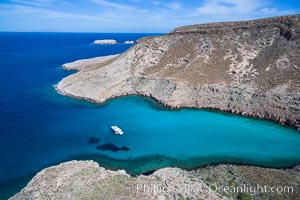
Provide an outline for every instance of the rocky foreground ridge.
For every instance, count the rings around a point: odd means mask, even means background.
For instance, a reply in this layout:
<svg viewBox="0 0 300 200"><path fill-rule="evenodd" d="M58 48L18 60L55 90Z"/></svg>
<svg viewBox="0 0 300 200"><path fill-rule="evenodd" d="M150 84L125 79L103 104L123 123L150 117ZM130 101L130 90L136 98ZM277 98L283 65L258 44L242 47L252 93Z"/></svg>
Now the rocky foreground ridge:
<svg viewBox="0 0 300 200"><path fill-rule="evenodd" d="M180 27L166 35L143 38L137 41L135 45L121 55L103 63L97 63L80 68L79 72L65 78L57 84L56 88L59 93L73 97L100 103L110 98L131 94L135 94L152 97L162 104L173 108L182 107L209 108L232 112L248 116L268 119L300 129L300 15L287 16L240 22L215 23Z"/></svg>
<svg viewBox="0 0 300 200"><path fill-rule="evenodd" d="M241 199L245 200L252 199L270 199L295 200L299 199L300 195L299 184L300 186L300 166L290 169L283 170L269 169L247 166L225 165L212 166L190 171L187 171L176 168L167 168L161 169L148 176L142 175L135 177L130 176L123 170L115 171L106 170L93 161L70 161L59 165L47 168L38 173L28 184L24 189L12 197L11 200L37 199L63 199L68 200L85 199L89 200L96 199L114 200L119 199L129 200L168 199L205 199L209 200L234 199ZM225 191L218 188L231 187L229 188L240 187L257 187L257 183L261 186L280 188L285 187L290 187L289 191L279 192L261 192L253 190L245 192L239 192Z"/></svg>
<svg viewBox="0 0 300 200"><path fill-rule="evenodd" d="M191 179L192 177L190 173L176 168L168 168L162 169L149 176L130 177L126 172L121 170L115 171L106 170L93 161L70 161L72 162L63 163L57 166L47 168L38 173L20 193L10 199L74 199L138 199L136 200L145 199L160 199L176 197L180 198L185 196L194 197L198 196L198 198L215 200L224 199L221 195L210 189L200 180L195 179L192 183ZM190 194L179 191L180 187L186 187L187 182L193 187L202 189L200 194L194 193L195 194ZM174 186L174 190L170 188L168 193L161 190L159 188L171 186ZM155 185L157 185L155 190Z"/></svg>

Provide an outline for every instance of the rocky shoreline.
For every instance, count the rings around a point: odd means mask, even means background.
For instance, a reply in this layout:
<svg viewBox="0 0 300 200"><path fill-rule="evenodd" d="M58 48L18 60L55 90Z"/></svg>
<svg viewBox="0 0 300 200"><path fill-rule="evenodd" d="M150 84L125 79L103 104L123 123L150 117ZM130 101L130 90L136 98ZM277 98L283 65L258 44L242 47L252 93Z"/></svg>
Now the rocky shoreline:
<svg viewBox="0 0 300 200"><path fill-rule="evenodd" d="M122 54L115 56L89 60L88 64L81 62L76 62L70 65L63 65L65 69L77 70L78 72L63 79L55 87L60 94L97 103L102 103L112 98L127 95L138 95L152 98L162 105L172 108L206 108L235 113L246 116L267 119L291 126L300 130L300 15L288 16L242 22L218 23L180 27L175 29L169 34L162 36L144 38L137 41L135 45ZM272 169L250 166L239 166L230 164L205 167L189 171L176 168L167 168L161 169L148 176L141 175L136 177L130 177L125 171L111 171L103 168L93 161L73 161L47 168L38 173L21 192L10 199L163 199L299 199L300 171L299 165L291 169ZM293 187L293 192L274 193L256 193L249 196L249 192L227 192L219 191L215 188L207 189L213 184L224 187L237 187L242 185L255 186L281 187L288 186ZM168 187L171 183L178 188L183 188L187 186L202 188L201 192L179 192L175 190L162 194L158 192L137 192L137 184L157 185Z"/></svg>
<svg viewBox="0 0 300 200"><path fill-rule="evenodd" d="M289 16L243 22L221 23L205 25L199 25L177 28L169 34L161 36L143 38L137 41L135 45L122 54L103 63L96 63L91 67L82 66L77 69L80 71L65 78L56 85L56 90L61 94L98 103L102 103L109 99L126 95L139 95L152 98L161 104L170 108L207 108L239 114L250 117L272 120L281 124L291 126L300 130L300 85L299 81L300 73L300 19L299 15ZM215 29L220 31L210 31Z"/></svg>
<svg viewBox="0 0 300 200"><path fill-rule="evenodd" d="M71 161L47 168L38 173L28 184L23 190L10 198L11 200L24 199L119 199L209 199L213 200L238 199L298 199L300 195L299 187L300 181L300 166L285 170L271 169L250 166L224 165L210 166L188 171L177 168L166 168L160 169L149 175L140 175L136 177L132 177L122 170L116 171L111 171L103 168L93 161ZM241 187L255 188L258 185L269 188L274 187L279 188L284 187L288 187L289 191L281 192L263 192L252 189L251 191L222 191L224 187L234 188Z"/></svg>

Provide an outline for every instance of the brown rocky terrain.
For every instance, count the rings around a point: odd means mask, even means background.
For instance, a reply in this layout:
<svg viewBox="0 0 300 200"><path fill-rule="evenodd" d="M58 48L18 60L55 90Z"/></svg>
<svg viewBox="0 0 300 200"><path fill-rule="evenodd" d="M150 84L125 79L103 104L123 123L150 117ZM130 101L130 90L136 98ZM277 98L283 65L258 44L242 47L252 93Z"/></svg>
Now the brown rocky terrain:
<svg viewBox="0 0 300 200"><path fill-rule="evenodd" d="M97 163L90 161L70 161L72 162L63 163L57 166L47 168L38 173L21 192L10 199L68 199L72 200L77 199L105 199L109 200L122 199L166 199L195 198L216 200L223 199L228 199L215 192L214 190L210 190L200 179L192 176L190 172L174 168L168 168L162 169L149 176L130 177L125 171L114 171L106 170L98 165ZM180 189L188 186L201 189L201 192L186 192L180 191ZM164 193L161 187L169 188L168 193L166 188ZM155 184L158 187L155 189Z"/></svg>
<svg viewBox="0 0 300 200"><path fill-rule="evenodd" d="M99 59L79 64L64 65L64 69L78 69L78 72L63 79L56 87L57 91L62 94L99 103L103 102L110 98L131 94L142 95L152 97L164 105L171 107L184 107L209 108L238 113L243 115L268 119L300 129L300 15L289 16L239 22L215 23L180 27L166 35L141 39L131 48L122 54L108 59ZM136 177L131 177L123 171L112 171L99 167L97 163L90 161L73 161L45 169L38 173L21 192L10 199L296 199L300 199L300 169L298 165L292 169L270 169L251 166L224 165L210 166L188 171L175 168L167 168L161 169L148 176L141 175ZM293 186L293 192L273 193L257 193L252 196L248 193L239 193L218 191L214 188L208 189L211 184L234 187L246 185L251 186L261 185L280 187ZM154 185L176 187L176 189L163 194L159 192L137 192L137 184ZM181 192L178 188L184 188L188 185L193 188L201 188L201 192L197 191Z"/></svg>
<svg viewBox="0 0 300 200"><path fill-rule="evenodd" d="M281 170L247 166L226 165L222 165L206 167L191 171L187 171L176 168L167 168L161 169L148 176L141 175L136 177L129 176L126 172L121 170L115 171L106 170L93 161L71 161L62 164L44 169L35 176L22 191L10 198L12 200L37 199L64 199L68 200L85 199L103 199L107 200L124 199L128 200L168 199L205 199L210 200L233 199L241 199L245 200L254 199L268 199L296 200L300 198L300 165L292 169ZM216 188L233 187L256 187L258 183L262 187L267 186L268 190L272 187L278 187L280 192L262 192L257 190L253 190L246 192L234 192L226 191ZM281 191L282 187L289 187L289 190Z"/></svg>
<svg viewBox="0 0 300 200"><path fill-rule="evenodd" d="M113 59L114 58L120 54L116 54L118 55L103 56L92 58L87 59L83 59L68 63L66 63L62 65L62 69L67 70L77 70L77 71L81 70L85 68L87 68L87 66L92 66L96 64L104 64L108 61Z"/></svg>
<svg viewBox="0 0 300 200"><path fill-rule="evenodd" d="M81 67L79 72L64 78L56 87L57 91L62 94L99 103L103 102L110 98L131 94L135 94L152 97L162 104L171 107L184 107L209 108L231 112L253 117L268 119L300 129L300 15L278 17L241 22L215 23L180 27L168 34L161 36L142 38L131 48L122 54L104 63L96 63L87 67Z"/></svg>

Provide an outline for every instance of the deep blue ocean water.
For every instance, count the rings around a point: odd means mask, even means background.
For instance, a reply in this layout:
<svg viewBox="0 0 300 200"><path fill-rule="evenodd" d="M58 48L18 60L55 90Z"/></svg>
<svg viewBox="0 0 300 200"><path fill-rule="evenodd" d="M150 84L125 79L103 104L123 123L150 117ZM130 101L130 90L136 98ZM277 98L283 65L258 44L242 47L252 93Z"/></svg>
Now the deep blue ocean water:
<svg viewBox="0 0 300 200"><path fill-rule="evenodd" d="M60 79L74 72L67 72L60 69L61 64L79 59L115 54L126 50L132 46L121 43L127 40L134 40L151 34L57 33L0 33L0 161L0 199L4 199L18 191L37 172L43 168L57 163L74 159L92 159L99 162L103 166L113 169L122 168L132 174L137 174L168 166L176 166L187 168L216 163L232 163L249 164L272 167L290 167L300 162L300 133L293 129L287 128L271 122L204 110L182 109L172 111L161 107L150 99L134 96L130 96L111 100L104 104L98 105L62 96L56 93L53 87ZM90 44L96 39L116 39L121 44L112 45L96 45ZM117 137L110 129L110 125L119 125L126 134ZM98 143L88 144L91 137L97 138ZM98 148L107 148L105 151Z"/></svg>

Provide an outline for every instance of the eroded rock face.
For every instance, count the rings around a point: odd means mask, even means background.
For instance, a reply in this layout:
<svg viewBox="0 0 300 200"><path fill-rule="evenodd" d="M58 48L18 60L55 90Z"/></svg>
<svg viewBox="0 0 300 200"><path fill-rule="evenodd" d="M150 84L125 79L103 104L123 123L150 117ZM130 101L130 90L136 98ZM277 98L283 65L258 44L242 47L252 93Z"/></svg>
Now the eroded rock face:
<svg viewBox="0 0 300 200"><path fill-rule="evenodd" d="M68 63L64 63L66 64L62 65L62 69L67 70L77 70L77 71L81 70L85 68L92 67L93 65L102 64L109 60L111 60L119 55L118 54L114 55L104 56L98 57L87 59L83 59Z"/></svg>
<svg viewBox="0 0 300 200"><path fill-rule="evenodd" d="M116 171L111 171L103 168L93 161L71 161L47 168L38 173L28 184L27 186L14 196L9 199L13 200L36 199L59 199L70 200L81 199L85 200L98 199L114 200L119 199L141 200L156 199L204 199L215 200L236 199L243 194L250 199L288 199L295 200L299 199L300 193L299 187L300 181L300 165L296 166L292 169L279 170L250 166L224 165L210 166L188 171L176 168L163 168L147 176L143 175L132 177L122 170ZM288 187L288 190L273 193L268 190L272 187L277 188ZM249 188L253 188L250 190L235 192L234 188L240 188L245 186ZM266 192L252 189L258 187L267 187ZM225 191L220 188L231 188L233 189Z"/></svg>
<svg viewBox="0 0 300 200"><path fill-rule="evenodd" d="M63 199L67 200L82 199L104 199L108 200L123 199L171 199L178 199L185 198L218 200L230 198L224 197L212 190L202 181L200 177L193 176L192 172L188 172L177 168L165 168L157 171L153 174L149 176L130 177L125 171L114 171L106 170L93 161L70 161L56 166L47 168L38 173L21 192L12 197L11 200L38 199ZM183 190L187 187L195 188L194 192ZM168 192L164 192L158 188L169 187ZM198 187L200 191L195 191Z"/></svg>
<svg viewBox="0 0 300 200"><path fill-rule="evenodd" d="M143 38L137 41L136 45L110 62L96 65L92 68L85 69L62 80L56 87L57 91L65 95L101 103L110 98L130 94L142 95L152 97L164 105L174 107L212 108L241 114L254 117L270 119L285 124L300 128L300 15L288 16L241 22L217 23L181 27L177 28L169 34L163 36Z"/></svg>

